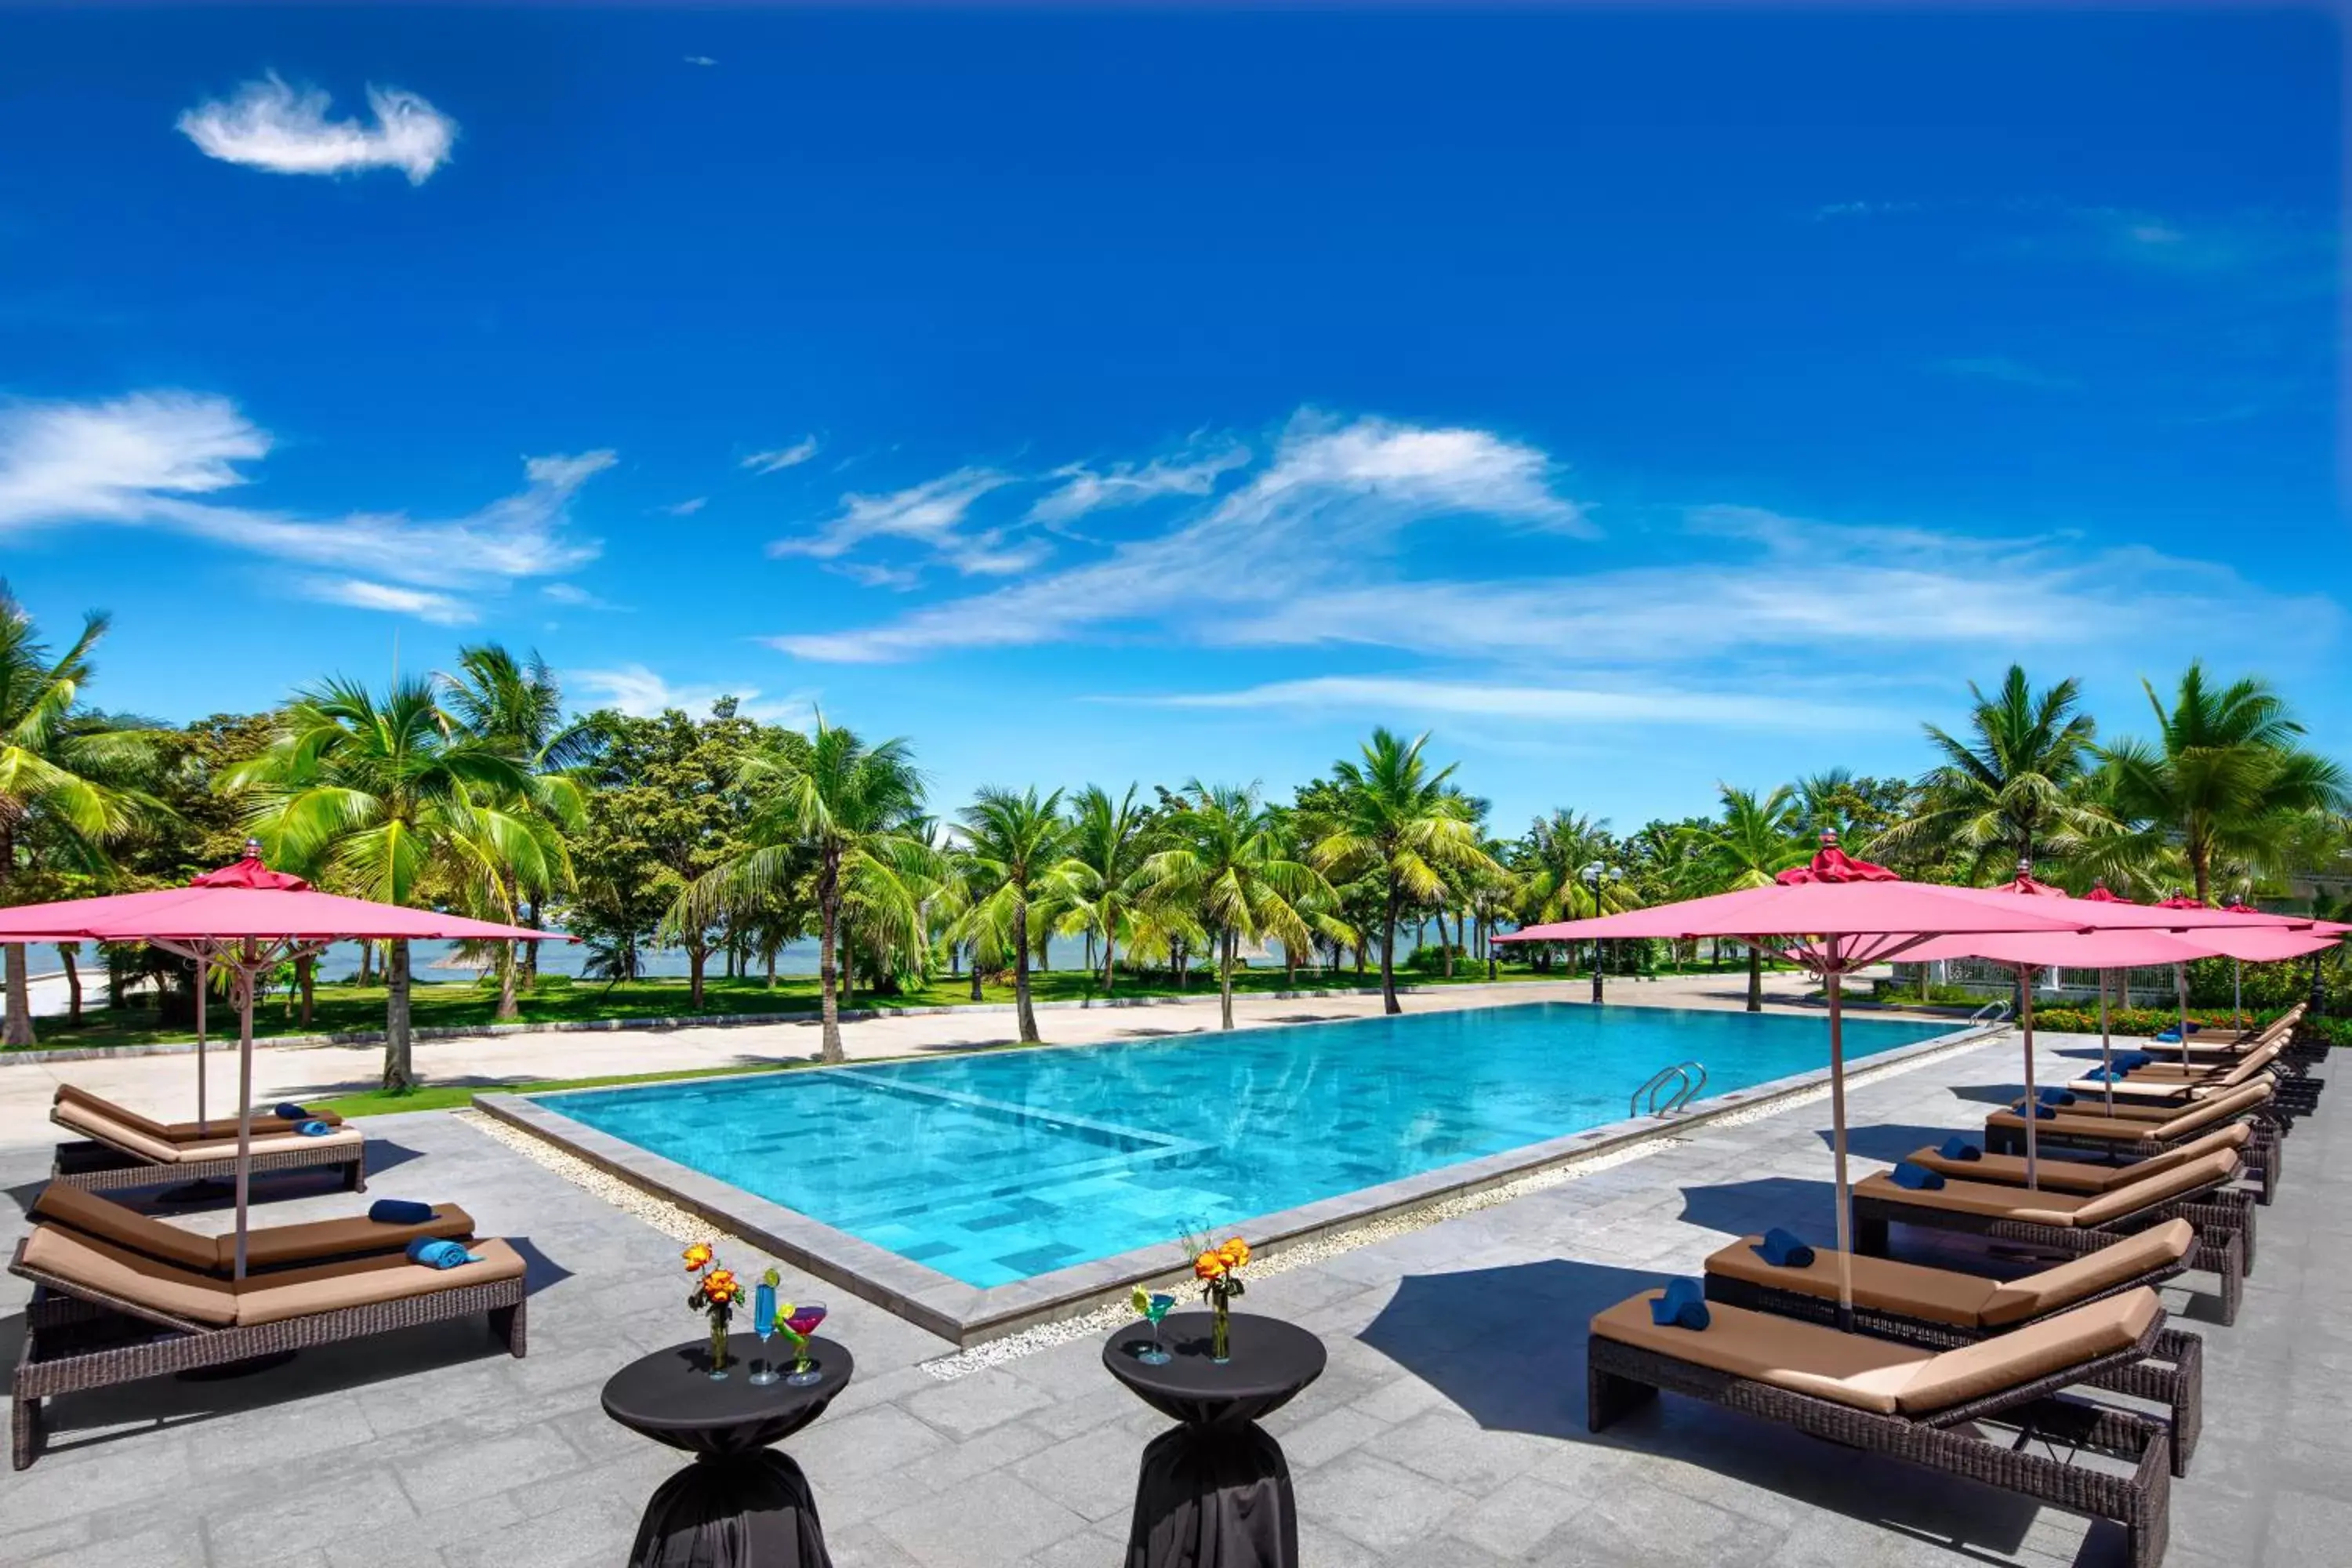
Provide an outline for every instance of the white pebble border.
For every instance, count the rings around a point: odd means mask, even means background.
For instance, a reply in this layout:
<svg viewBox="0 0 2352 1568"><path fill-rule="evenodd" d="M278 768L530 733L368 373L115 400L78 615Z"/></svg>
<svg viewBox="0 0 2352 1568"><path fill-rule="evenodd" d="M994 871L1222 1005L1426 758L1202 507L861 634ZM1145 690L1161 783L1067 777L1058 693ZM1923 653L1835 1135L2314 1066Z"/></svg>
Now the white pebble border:
<svg viewBox="0 0 2352 1568"><path fill-rule="evenodd" d="M1693 1139L1664 1134L1641 1142L1549 1166L1476 1192L1455 1194L1380 1217L1351 1228L1260 1252L1251 1261L1253 1279L1273 1276L1489 1208L1686 1144ZM715 1230L709 1222L530 1134L470 1109L455 1117L676 1239L751 1248L742 1239ZM1105 1334L1134 1316L1123 1300L1034 1327L919 1363L935 1378L947 1383L1069 1342ZM1847 1075L1848 1090L1918 1069L1990 1043L1986 1035L1885 1066L1858 1069ZM1825 1085L1710 1118L1705 1128L1745 1125L1829 1099ZM1180 1289L1190 1280L1173 1273L1164 1284Z"/></svg>

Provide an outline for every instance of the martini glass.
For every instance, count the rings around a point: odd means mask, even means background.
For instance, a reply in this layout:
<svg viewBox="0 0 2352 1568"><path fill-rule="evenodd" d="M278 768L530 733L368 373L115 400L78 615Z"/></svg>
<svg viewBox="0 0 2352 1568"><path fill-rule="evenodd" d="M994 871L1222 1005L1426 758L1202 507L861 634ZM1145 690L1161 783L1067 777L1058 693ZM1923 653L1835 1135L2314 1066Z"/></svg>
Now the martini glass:
<svg viewBox="0 0 2352 1568"><path fill-rule="evenodd" d="M755 1289L754 1326L764 1354L769 1342L775 1331L776 1304L774 1287L763 1281ZM772 1359L755 1364L748 1381L756 1387L772 1385L780 1381Z"/></svg>
<svg viewBox="0 0 2352 1568"><path fill-rule="evenodd" d="M822 1302L797 1303L786 1321L787 1326L796 1334L802 1337L801 1352L785 1382L793 1386L808 1386L818 1382L823 1374L808 1355L808 1340L827 1317L827 1309Z"/></svg>
<svg viewBox="0 0 2352 1568"><path fill-rule="evenodd" d="M1167 1364L1172 1358L1160 1341L1161 1321L1175 1304L1176 1300L1171 1294L1153 1293L1145 1300L1144 1314L1153 1328L1153 1343L1136 1352L1135 1359L1142 1364L1157 1366Z"/></svg>

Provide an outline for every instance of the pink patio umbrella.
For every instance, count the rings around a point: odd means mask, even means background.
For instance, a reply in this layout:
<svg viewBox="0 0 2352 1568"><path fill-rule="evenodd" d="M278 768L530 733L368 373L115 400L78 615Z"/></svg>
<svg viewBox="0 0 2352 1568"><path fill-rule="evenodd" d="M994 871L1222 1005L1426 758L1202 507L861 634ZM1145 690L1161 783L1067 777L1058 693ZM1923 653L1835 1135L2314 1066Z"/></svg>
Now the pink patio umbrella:
<svg viewBox="0 0 2352 1568"><path fill-rule="evenodd" d="M196 877L188 887L0 909L0 944L56 941L143 942L197 963L199 996L213 966L228 971L240 1021L235 1278L246 1273L249 1184L253 997L256 976L289 959L315 955L335 942L377 940L550 940L548 932L318 892L300 878L272 870L260 862L258 843L249 840L242 861Z"/></svg>
<svg viewBox="0 0 2352 1568"><path fill-rule="evenodd" d="M1831 831L1811 864L1783 872L1774 884L1616 914L1533 927L1496 939L1505 942L1730 938L1776 952L1822 978L1828 1005L1841 1314L1850 1319L1852 1306L1850 1184L1847 1165L1842 1022L1842 980L1856 969L1899 956L1938 936L2044 932L2085 932L2109 927L2165 930L2216 923L2230 919L2218 910L2163 911L2074 900L2021 898L2012 893L1904 881L1888 869L1844 856Z"/></svg>

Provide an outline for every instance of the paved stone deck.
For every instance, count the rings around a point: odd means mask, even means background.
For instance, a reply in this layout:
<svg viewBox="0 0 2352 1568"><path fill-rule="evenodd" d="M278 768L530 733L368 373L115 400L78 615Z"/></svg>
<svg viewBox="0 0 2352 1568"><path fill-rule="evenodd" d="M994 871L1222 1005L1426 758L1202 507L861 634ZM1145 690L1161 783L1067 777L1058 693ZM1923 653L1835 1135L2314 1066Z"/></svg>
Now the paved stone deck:
<svg viewBox="0 0 2352 1568"><path fill-rule="evenodd" d="M1328 1374L1270 1424L1292 1463L1307 1565L1714 1564L2106 1563L2119 1559L2120 1536L2001 1494L1838 1449L1672 1396L1595 1439L1583 1430L1583 1321L1591 1311L1700 1260L1728 1236L1778 1222L1819 1234L1828 1224L1827 1107L1817 1102L1742 1126L1714 1128L1642 1160L1260 1282L1246 1304L1312 1326L1330 1347ZM520 1237L532 1261L531 1355L519 1363L493 1352L481 1327L453 1324L305 1353L293 1364L236 1383L153 1382L53 1405L54 1450L29 1472L0 1476L0 1563L228 1567L618 1564L643 1502L676 1458L604 1419L596 1394L611 1370L642 1352L691 1338L670 1238L459 1121L427 1113L371 1122L373 1194L463 1201L490 1232ZM832 1332L856 1347L859 1378L821 1422L789 1445L812 1477L840 1568L1108 1568L1118 1561L1140 1447L1162 1423L1108 1379L1088 1340L944 1384L920 1366L943 1342L836 1291ZM2175 1568L2343 1563L2352 1556L2352 1320L2339 1309L2352 1289L2352 1110L2326 1102L2292 1138L2286 1186L2263 1219L2261 1261L2233 1329L2199 1323L2198 1275L2167 1297L2207 1339L2207 1426L2194 1470L2174 1491ZM1979 1119L2020 1078L2014 1037L1861 1088L1851 1100L1858 1171ZM14 1246L46 1158L0 1148L0 1245ZM348 1211L350 1197L325 1194L268 1204L269 1221ZM0 1280L0 1354L14 1364L24 1287ZM2044 1072L2074 1065L2055 1053L2082 1042L2052 1040Z"/></svg>

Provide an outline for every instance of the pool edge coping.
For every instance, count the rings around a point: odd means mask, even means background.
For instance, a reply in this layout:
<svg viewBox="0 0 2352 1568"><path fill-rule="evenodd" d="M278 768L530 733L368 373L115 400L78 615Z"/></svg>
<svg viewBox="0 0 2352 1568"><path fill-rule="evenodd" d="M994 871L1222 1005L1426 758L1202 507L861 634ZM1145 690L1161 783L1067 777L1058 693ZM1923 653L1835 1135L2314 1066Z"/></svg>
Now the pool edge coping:
<svg viewBox="0 0 2352 1568"><path fill-rule="evenodd" d="M478 1094L476 1109L752 1243L778 1258L900 1317L962 1349L1110 1303L1138 1284L1178 1278L1184 1270L1171 1243L1160 1243L994 1287L975 1287L864 1239L552 1110L541 1101L611 1089L570 1089L534 1094ZM1219 1227L1242 1234L1265 1253L1354 1228L1446 1198L1475 1194L1536 1173L1634 1146L1827 1087L1830 1068L1823 1066L1693 1102L1669 1118L1636 1117L1473 1159ZM1898 1066L1916 1057L1991 1040L2002 1026L1969 1026L1872 1055L1848 1066L1849 1073ZM698 1080L712 1083L772 1075L746 1071Z"/></svg>

